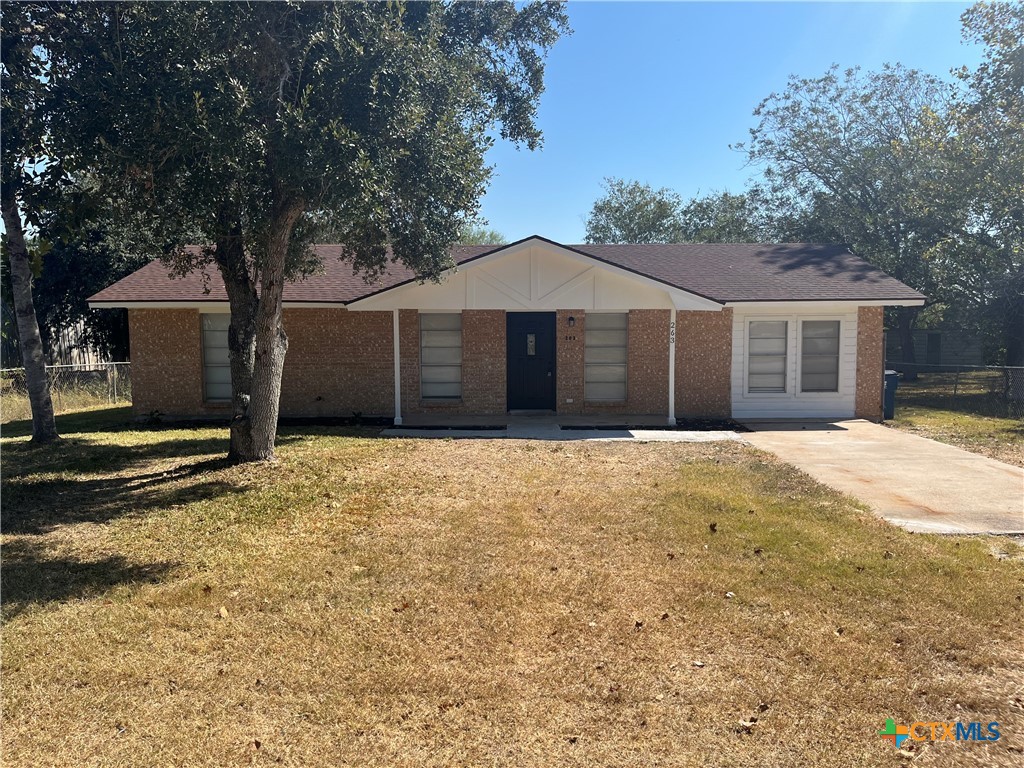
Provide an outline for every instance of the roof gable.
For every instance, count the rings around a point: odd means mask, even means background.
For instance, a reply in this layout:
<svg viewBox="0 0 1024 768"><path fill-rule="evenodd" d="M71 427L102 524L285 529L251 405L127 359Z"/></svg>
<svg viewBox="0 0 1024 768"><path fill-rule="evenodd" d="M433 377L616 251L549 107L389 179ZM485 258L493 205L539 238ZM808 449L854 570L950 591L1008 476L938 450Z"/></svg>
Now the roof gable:
<svg viewBox="0 0 1024 768"><path fill-rule="evenodd" d="M618 311L632 309L689 309L720 310L721 304L633 270L541 237L535 236L465 259L445 275L440 286L411 279L349 303L349 307L358 310L413 308L444 310L479 309L502 309L511 311L567 309Z"/></svg>

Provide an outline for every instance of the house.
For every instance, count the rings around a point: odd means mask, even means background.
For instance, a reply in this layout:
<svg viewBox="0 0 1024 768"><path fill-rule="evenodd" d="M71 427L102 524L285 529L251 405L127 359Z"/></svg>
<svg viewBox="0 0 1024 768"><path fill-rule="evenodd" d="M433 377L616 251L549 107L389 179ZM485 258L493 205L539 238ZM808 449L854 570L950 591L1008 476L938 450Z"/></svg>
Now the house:
<svg viewBox="0 0 1024 768"><path fill-rule="evenodd" d="M536 236L503 246L454 246L455 267L440 284L419 282L405 267L395 266L380 281L369 285L339 258L340 246L318 245L324 272L285 286L284 322L289 341L281 395L281 414L286 417L379 416L408 421L457 416L470 420L517 410L549 410L560 416L656 415L669 424L680 418L880 417L883 362L883 306L922 304L925 297L838 246L802 244L730 244L564 245ZM230 385L227 351L228 303L217 275L174 278L156 261L89 298L93 308L123 307L129 310L134 409L139 417L156 411L169 418L228 417Z"/></svg>

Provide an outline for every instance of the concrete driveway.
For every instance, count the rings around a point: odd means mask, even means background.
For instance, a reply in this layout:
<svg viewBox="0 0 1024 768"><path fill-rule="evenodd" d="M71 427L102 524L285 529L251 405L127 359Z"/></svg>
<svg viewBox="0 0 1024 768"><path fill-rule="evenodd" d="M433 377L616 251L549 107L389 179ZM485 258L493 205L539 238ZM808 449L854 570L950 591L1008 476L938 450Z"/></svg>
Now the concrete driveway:
<svg viewBox="0 0 1024 768"><path fill-rule="evenodd" d="M1024 470L962 449L862 420L828 422L749 422L744 425L753 430L742 438L794 465L821 482L862 500L884 519L912 531L943 533L1024 533Z"/></svg>

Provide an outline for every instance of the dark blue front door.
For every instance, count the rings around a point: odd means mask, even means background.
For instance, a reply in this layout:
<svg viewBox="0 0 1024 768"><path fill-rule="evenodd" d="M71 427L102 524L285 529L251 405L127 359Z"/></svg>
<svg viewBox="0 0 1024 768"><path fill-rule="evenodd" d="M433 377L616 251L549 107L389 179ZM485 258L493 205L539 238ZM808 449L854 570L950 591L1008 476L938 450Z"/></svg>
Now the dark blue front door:
<svg viewBox="0 0 1024 768"><path fill-rule="evenodd" d="M509 410L555 410L555 333L556 313L532 313L507 313L507 402Z"/></svg>

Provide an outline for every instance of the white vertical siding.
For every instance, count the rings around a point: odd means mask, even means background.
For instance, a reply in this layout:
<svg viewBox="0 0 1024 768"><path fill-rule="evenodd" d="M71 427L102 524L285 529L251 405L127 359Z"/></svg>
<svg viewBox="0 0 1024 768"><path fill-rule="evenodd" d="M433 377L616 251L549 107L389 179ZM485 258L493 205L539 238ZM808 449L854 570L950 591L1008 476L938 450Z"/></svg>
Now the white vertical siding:
<svg viewBox="0 0 1024 768"><path fill-rule="evenodd" d="M798 313L784 303L777 306L748 308L739 305L734 308L731 383L733 417L738 419L751 418L852 418L855 413L857 333L857 309L848 305L830 305L824 303L811 311L801 309ZM747 393L747 325L749 320L788 320L788 343L786 393ZM840 320L839 388L835 393L803 393L799 392L800 376L800 323L804 320Z"/></svg>

